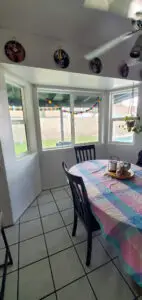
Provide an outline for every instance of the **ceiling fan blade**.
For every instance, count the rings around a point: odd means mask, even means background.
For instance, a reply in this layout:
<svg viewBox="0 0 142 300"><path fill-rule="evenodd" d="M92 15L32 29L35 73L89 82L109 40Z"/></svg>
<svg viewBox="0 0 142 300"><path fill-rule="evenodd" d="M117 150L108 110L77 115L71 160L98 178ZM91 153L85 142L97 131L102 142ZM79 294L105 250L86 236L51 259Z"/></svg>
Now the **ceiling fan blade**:
<svg viewBox="0 0 142 300"><path fill-rule="evenodd" d="M107 52L111 49L128 39L132 37L133 35L139 31L140 30L134 30L136 31L129 32L122 35L108 42L96 49L89 53L85 55L85 59L90 60L91 60L96 57L100 56Z"/></svg>

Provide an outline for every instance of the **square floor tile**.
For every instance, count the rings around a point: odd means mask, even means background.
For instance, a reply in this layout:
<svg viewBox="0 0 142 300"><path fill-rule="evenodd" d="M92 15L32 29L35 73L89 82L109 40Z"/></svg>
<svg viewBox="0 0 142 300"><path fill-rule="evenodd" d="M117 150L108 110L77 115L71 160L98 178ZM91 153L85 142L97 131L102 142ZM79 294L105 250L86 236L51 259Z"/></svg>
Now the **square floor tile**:
<svg viewBox="0 0 142 300"><path fill-rule="evenodd" d="M37 200L35 200L31 205L31 207L33 207L37 206L38 202L37 204Z"/></svg>
<svg viewBox="0 0 142 300"><path fill-rule="evenodd" d="M51 193L49 191L47 192L45 194L45 192L41 194L38 198L38 201L39 205L47 204L47 203L55 201L54 200L54 199Z"/></svg>
<svg viewBox="0 0 142 300"><path fill-rule="evenodd" d="M128 287L125 283L122 277L117 270L113 265L112 262L111 262L106 265L96 270L88 275L88 277L95 292L97 297L97 299L102 300L106 299L111 300L124 300L129 299L127 300L132 300L134 299L134 295L133 295Z"/></svg>
<svg viewBox="0 0 142 300"><path fill-rule="evenodd" d="M42 222L44 230L45 233L49 231L51 231L55 229L57 229L64 226L64 224L61 217L59 213L56 213L52 215L49 215L45 217L42 218Z"/></svg>
<svg viewBox="0 0 142 300"><path fill-rule="evenodd" d="M56 204L53 202L49 202L51 203L40 205L39 207L41 216L43 217L44 216L56 213L57 211L58 213L58 210Z"/></svg>
<svg viewBox="0 0 142 300"><path fill-rule="evenodd" d="M68 196L67 192L63 189L59 190L52 190L53 195L55 200L57 200L57 201L62 199L68 197Z"/></svg>
<svg viewBox="0 0 142 300"><path fill-rule="evenodd" d="M114 247L111 243L107 242L107 240L100 235L98 238L101 243L111 258L113 258L117 256L118 256L118 249L117 251L116 247Z"/></svg>
<svg viewBox="0 0 142 300"><path fill-rule="evenodd" d="M73 208L69 209L68 209L64 211L61 211L61 214L66 225L68 225L72 223L73 223L74 216L74 212Z"/></svg>
<svg viewBox="0 0 142 300"><path fill-rule="evenodd" d="M27 209L20 219L21 224L23 222L29 221L34 219L39 218L39 211L37 206L33 207L31 207Z"/></svg>
<svg viewBox="0 0 142 300"><path fill-rule="evenodd" d="M41 236L35 237L31 239L20 243L20 267L22 267L29 264L33 262L35 262L47 256L47 253L45 245L44 237L42 234Z"/></svg>
<svg viewBox="0 0 142 300"><path fill-rule="evenodd" d="M5 290L4 300L16 300L17 298L17 282L18 274L16 270L15 272L11 272L13 273L7 275L6 279L6 283Z"/></svg>
<svg viewBox="0 0 142 300"><path fill-rule="evenodd" d="M87 242L86 242L76 245L76 249L81 260L83 264L86 271L87 272L89 272L94 269L109 261L110 259L97 239L98 238L93 238L92 249L92 253L90 266L88 267L86 266L86 262L87 246Z"/></svg>
<svg viewBox="0 0 142 300"><path fill-rule="evenodd" d="M84 277L69 285L57 292L58 300L73 300L71 299L78 300L96 300L96 299L91 288L89 283L86 277Z"/></svg>
<svg viewBox="0 0 142 300"><path fill-rule="evenodd" d="M25 223L20 224L20 241L21 241L31 238L35 236L37 236L43 233L42 230L41 223L40 219L36 219Z"/></svg>
<svg viewBox="0 0 142 300"><path fill-rule="evenodd" d="M49 296L45 298L43 299L45 300L56 300L56 296L57 295L53 294Z"/></svg>
<svg viewBox="0 0 142 300"><path fill-rule="evenodd" d="M117 259L113 259L115 260L113 261L116 266L119 270L120 272L123 276L129 285L136 295L138 295L138 291L136 290L131 278L128 274L126 274L124 270L121 262L119 258L115 258Z"/></svg>
<svg viewBox="0 0 142 300"><path fill-rule="evenodd" d="M53 275L55 283L56 289L60 288L78 278L85 274L82 267L80 263L74 248L70 248L63 251L50 257L50 259Z"/></svg>
<svg viewBox="0 0 142 300"><path fill-rule="evenodd" d="M46 239L49 255L53 254L71 246L72 244L72 242L67 231L65 227L64 227L48 233L46 235Z"/></svg>
<svg viewBox="0 0 142 300"><path fill-rule="evenodd" d="M74 207L73 206L73 200L72 202L71 198L67 197L68 198L61 199L57 201L56 202L57 205L59 210L61 211L67 209Z"/></svg>
<svg viewBox="0 0 142 300"><path fill-rule="evenodd" d="M13 272L14 271L18 269L18 244L17 244L10 246L10 250L13 261L13 265L8 265L7 269L7 273ZM0 252L0 264L3 264L4 263L5 253L5 249L1 249ZM0 277L3 273L3 268L1 268L0 271Z"/></svg>
<svg viewBox="0 0 142 300"><path fill-rule="evenodd" d="M18 243L19 226L19 225L15 225L7 228L5 228L5 232L8 242L9 246L10 245L17 243ZM3 239L1 234L0 236L0 248L4 248L4 244Z"/></svg>
<svg viewBox="0 0 142 300"><path fill-rule="evenodd" d="M38 300L43 297L53 292L54 291L50 268L49 265L48 259L43 259L45 260L40 261L22 269L20 269L19 274L19 300L26 300L24 299L31 300Z"/></svg>
<svg viewBox="0 0 142 300"><path fill-rule="evenodd" d="M76 234L77 235L73 236L72 235L73 224L72 224L68 226L67 227L68 230L71 238L74 244L78 244L77 243L85 241L87 238L87 232L82 223L78 221L77 227Z"/></svg>

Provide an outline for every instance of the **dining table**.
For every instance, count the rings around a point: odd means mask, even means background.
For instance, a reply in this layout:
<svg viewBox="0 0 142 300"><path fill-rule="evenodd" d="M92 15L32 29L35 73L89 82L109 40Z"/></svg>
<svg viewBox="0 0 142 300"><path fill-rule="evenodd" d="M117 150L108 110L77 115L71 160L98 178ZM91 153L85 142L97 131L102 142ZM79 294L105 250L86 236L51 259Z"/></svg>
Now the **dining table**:
<svg viewBox="0 0 142 300"><path fill-rule="evenodd" d="M125 272L130 275L134 282L141 288L142 286L142 168L132 164L131 168L135 175L130 179L122 180L110 177L107 172L108 168L108 160L90 160L79 163L71 167L69 171L73 174L82 177L86 188L92 212L99 223L103 237L110 243L112 243L118 250L118 254Z"/></svg>

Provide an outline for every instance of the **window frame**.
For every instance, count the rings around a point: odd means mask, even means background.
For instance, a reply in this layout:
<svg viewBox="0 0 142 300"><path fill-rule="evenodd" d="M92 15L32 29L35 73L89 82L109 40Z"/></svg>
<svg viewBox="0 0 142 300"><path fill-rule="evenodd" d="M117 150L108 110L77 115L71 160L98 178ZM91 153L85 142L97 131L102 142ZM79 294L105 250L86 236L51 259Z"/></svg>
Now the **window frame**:
<svg viewBox="0 0 142 300"><path fill-rule="evenodd" d="M14 137L13 134L12 125L15 124L23 124L25 128L25 132L27 147L27 151L22 153L18 155L16 155L15 148L14 146L14 151L16 159L22 158L23 157L29 154L30 154L30 146L28 133L28 129L27 122L28 124L27 117L26 109L25 98L25 87L24 83L23 85L11 80L8 79L10 78L6 78L5 81L6 86L7 86L7 84L17 87L21 89L22 106L23 112L23 120L13 120L13 122L10 115L10 111L9 114L11 124L12 136L13 141L13 145L15 145ZM9 110L9 102L8 104L8 112ZM7 94L7 100L8 98L8 92ZM7 92L7 88L6 87L6 92Z"/></svg>
<svg viewBox="0 0 142 300"><path fill-rule="evenodd" d="M119 117L115 118L112 116L112 108L113 102L112 104L113 99L113 95L120 94L127 92L132 92L132 88L125 88L127 89L122 89L114 90L110 91L109 100L109 121L108 138L108 143L111 144L126 145L133 146L135 143L135 135L133 132L133 141L131 142L126 142L114 141L112 140L113 132L113 122L118 121L124 121L124 115L123 117ZM139 88L140 87L137 86L133 87L135 88L133 89L138 91L138 99L137 110L138 112L139 96Z"/></svg>
<svg viewBox="0 0 142 300"><path fill-rule="evenodd" d="M36 89L37 99L38 119L38 123L40 135L40 147L42 151L59 150L63 149L74 148L74 146L80 145L88 145L93 143L95 144L99 144L103 143L103 137L102 130L104 125L102 121L101 123L102 117L102 104L100 101L98 109L99 116L98 119L99 119L98 124L99 125L98 140L97 142L91 142L91 141L87 143L78 143L80 144L75 143L75 127L74 116L72 113L70 118L71 134L71 145L67 145L61 146L43 148L42 145L42 138L40 121L39 106L38 92L50 91L53 93L67 94L67 92L70 96L70 110L71 108L74 112L74 96L77 96L94 97L94 94L99 96L103 98L104 94L104 91L94 90L95 91L85 90L78 90L68 89L70 90L64 89L57 89L53 87L53 90L52 88L37 86ZM63 128L63 120L60 120L61 124L61 128ZM60 134L62 135L63 134L64 136L64 132Z"/></svg>

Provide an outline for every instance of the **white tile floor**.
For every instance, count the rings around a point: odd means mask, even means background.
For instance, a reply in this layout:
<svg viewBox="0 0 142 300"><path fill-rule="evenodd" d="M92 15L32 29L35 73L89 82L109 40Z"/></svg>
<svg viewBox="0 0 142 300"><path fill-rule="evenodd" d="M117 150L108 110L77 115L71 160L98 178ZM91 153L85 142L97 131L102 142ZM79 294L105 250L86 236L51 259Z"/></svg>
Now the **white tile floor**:
<svg viewBox="0 0 142 300"><path fill-rule="evenodd" d="M94 234L93 243L92 259L90 267L86 267L85 263L86 249L86 232L82 224L79 222L76 237L72 237L73 207L69 187L66 187L44 192L39 196L21 218L18 224L10 228L6 229L6 232L14 262L13 267L8 267L8 271L5 294L5 300L39 300L43 299L48 300L117 300L132 300L141 299L133 288L129 277L124 274L117 256L116 250L102 239L100 231ZM3 242L0 239L0 264L4 256Z"/></svg>

